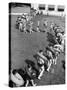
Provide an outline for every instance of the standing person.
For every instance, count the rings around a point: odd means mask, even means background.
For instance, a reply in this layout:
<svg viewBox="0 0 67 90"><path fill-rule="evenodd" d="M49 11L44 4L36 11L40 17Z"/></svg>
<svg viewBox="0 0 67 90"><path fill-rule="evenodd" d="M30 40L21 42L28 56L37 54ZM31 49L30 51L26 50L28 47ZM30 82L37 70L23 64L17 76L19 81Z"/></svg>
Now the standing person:
<svg viewBox="0 0 67 90"><path fill-rule="evenodd" d="M57 58L56 52L52 46L48 47L45 48L50 51L52 53L51 57L53 64L56 64Z"/></svg>
<svg viewBox="0 0 67 90"><path fill-rule="evenodd" d="M17 19L18 25L20 23L21 19L21 17L17 17Z"/></svg>
<svg viewBox="0 0 67 90"><path fill-rule="evenodd" d="M40 68L39 70L40 74L39 73L38 79L42 79L40 78L42 77L45 70L45 60L47 60L47 58L43 55L43 51L41 50L36 54L38 55L37 64Z"/></svg>
<svg viewBox="0 0 67 90"><path fill-rule="evenodd" d="M28 23L29 19L29 14L27 14L26 16L26 20Z"/></svg>
<svg viewBox="0 0 67 90"><path fill-rule="evenodd" d="M63 52L64 50L64 46L61 44L58 44L54 45L54 50L56 51Z"/></svg>
<svg viewBox="0 0 67 90"><path fill-rule="evenodd" d="M34 82L34 78L36 75L36 73L34 69L33 71L33 66L32 66L29 64L28 63L26 70L27 74L26 75L27 80L25 81L27 81L25 86L27 87L30 83L32 86L36 86L36 84Z"/></svg>
<svg viewBox="0 0 67 90"><path fill-rule="evenodd" d="M41 58L40 57L38 61L38 65L40 68L40 73L38 77L38 79L42 79L40 78L42 77L45 70L44 65L44 60Z"/></svg>
<svg viewBox="0 0 67 90"><path fill-rule="evenodd" d="M18 16L17 19L16 24L16 28L19 29L19 25L21 21L21 17Z"/></svg>
<svg viewBox="0 0 67 90"><path fill-rule="evenodd" d="M50 30L53 31L54 31L55 27L55 23L52 22L50 26Z"/></svg>
<svg viewBox="0 0 67 90"><path fill-rule="evenodd" d="M22 15L21 18L21 20L19 24L19 30L22 32L28 33L26 31L26 19L25 15Z"/></svg>
<svg viewBox="0 0 67 90"><path fill-rule="evenodd" d="M40 32L40 27L39 29L40 21L38 21L37 24L37 32Z"/></svg>
<svg viewBox="0 0 67 90"><path fill-rule="evenodd" d="M56 48L56 46L62 51L60 52L64 52L65 44L65 34L59 33L57 33L57 39L59 44L55 45Z"/></svg>
<svg viewBox="0 0 67 90"><path fill-rule="evenodd" d="M24 32L27 33L26 26L26 21L25 18L23 22L24 26Z"/></svg>
<svg viewBox="0 0 67 90"><path fill-rule="evenodd" d="M22 31L23 31L23 22L20 22L19 25L19 30Z"/></svg>
<svg viewBox="0 0 67 90"><path fill-rule="evenodd" d="M46 49L43 55L47 58L47 71L49 72L50 69L52 64L53 64L53 56L51 51L46 47Z"/></svg>
<svg viewBox="0 0 67 90"><path fill-rule="evenodd" d="M57 37L56 35L58 43L61 44L63 35L61 34L63 33L57 33Z"/></svg>
<svg viewBox="0 0 67 90"><path fill-rule="evenodd" d="M48 66L47 71L49 72L50 69L52 64L53 64L53 56L51 51L47 49L46 48L46 52L47 56L46 56L48 60Z"/></svg>
<svg viewBox="0 0 67 90"><path fill-rule="evenodd" d="M33 23L31 20L30 23L29 26L30 24L30 30L29 28L30 34L33 32L33 25L32 27Z"/></svg>
<svg viewBox="0 0 67 90"><path fill-rule="evenodd" d="M59 56L60 52L61 52L59 48L55 48L55 44L52 48L52 46L50 46L51 53L52 52L54 60L53 58L54 61L53 62L56 66L57 62L57 57Z"/></svg>
<svg viewBox="0 0 67 90"><path fill-rule="evenodd" d="M43 24L45 28L47 28L48 22L47 20L44 20Z"/></svg>
<svg viewBox="0 0 67 90"><path fill-rule="evenodd" d="M53 31L54 24L55 23L51 23L50 27Z"/></svg>
<svg viewBox="0 0 67 90"><path fill-rule="evenodd" d="M19 30L22 31L23 31L23 19L24 18L20 17L18 19Z"/></svg>

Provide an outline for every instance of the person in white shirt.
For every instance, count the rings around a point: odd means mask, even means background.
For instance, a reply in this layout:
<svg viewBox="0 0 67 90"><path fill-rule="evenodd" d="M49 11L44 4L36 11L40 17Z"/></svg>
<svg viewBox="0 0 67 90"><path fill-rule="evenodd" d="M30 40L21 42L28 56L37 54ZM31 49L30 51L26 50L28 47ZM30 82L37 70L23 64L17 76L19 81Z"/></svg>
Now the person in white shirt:
<svg viewBox="0 0 67 90"><path fill-rule="evenodd" d="M39 32L40 32L40 27L39 29L40 21L37 21L37 27L36 31Z"/></svg>

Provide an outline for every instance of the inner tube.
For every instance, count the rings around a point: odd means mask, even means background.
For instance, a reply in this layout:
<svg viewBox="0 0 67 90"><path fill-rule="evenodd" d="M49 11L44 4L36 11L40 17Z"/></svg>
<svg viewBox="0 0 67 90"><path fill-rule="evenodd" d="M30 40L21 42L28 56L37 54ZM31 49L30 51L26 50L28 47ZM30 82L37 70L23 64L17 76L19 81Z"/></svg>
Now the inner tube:
<svg viewBox="0 0 67 90"><path fill-rule="evenodd" d="M11 77L12 83L13 81L16 85L17 86L22 86L24 83L24 81L21 75L17 72L15 74L11 73Z"/></svg>

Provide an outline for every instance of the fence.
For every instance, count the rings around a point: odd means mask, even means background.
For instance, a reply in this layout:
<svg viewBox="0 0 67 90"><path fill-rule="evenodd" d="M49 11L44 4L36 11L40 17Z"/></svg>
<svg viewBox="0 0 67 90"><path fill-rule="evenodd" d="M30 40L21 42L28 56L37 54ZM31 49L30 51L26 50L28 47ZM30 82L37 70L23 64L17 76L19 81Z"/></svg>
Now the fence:
<svg viewBox="0 0 67 90"><path fill-rule="evenodd" d="M43 12L43 14L48 15L63 16L65 16L65 9L64 5L51 5L39 4L31 4L31 8L34 8L35 9Z"/></svg>

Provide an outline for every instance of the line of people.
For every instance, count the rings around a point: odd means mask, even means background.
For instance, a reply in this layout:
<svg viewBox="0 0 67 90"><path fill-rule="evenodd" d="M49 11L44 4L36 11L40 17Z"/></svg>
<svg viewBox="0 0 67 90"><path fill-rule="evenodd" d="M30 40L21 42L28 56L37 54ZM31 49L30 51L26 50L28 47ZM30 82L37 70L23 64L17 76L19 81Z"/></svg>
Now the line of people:
<svg viewBox="0 0 67 90"><path fill-rule="evenodd" d="M40 21L37 21L37 25L35 30L33 27L33 21L32 20L33 16L27 15L23 15L25 14L21 15L23 16L17 17L16 26L16 28L20 30L22 32L26 33L30 33L31 34L33 32L45 32L45 30L41 30L39 26L40 26ZM43 21L43 26L46 27L47 27L47 25L48 21L46 20ZM30 24L28 24L30 28L28 30L27 27L27 23L29 20Z"/></svg>
<svg viewBox="0 0 67 90"><path fill-rule="evenodd" d="M52 46L51 45L46 47L46 50L44 51L44 50L40 50L39 52L37 52L37 56L36 59L37 59L37 62L40 68L40 75L39 75L38 79L41 79L42 76L42 77L45 70L49 72L50 69L52 64L55 65L57 64L57 58L62 51L62 53L65 53L65 50L64 49L65 49L65 34L64 34L64 31L62 31L62 29L60 29L60 27L58 26L57 25L53 26L53 28L52 28L52 25L51 28L52 30L54 30L56 36L57 42L56 44ZM46 65L45 65L45 62L46 62ZM59 29L60 29L60 30Z"/></svg>
<svg viewBox="0 0 67 90"><path fill-rule="evenodd" d="M58 26L56 24L52 24L50 28L51 29L55 32L56 40L59 42L52 46L51 45L46 47L46 49L44 50L40 50L34 55L33 56L37 62L38 69L37 67L36 69L35 63L30 61L30 63L28 59L27 62L28 60L27 66L23 69L25 70L21 69L15 69L11 70L10 77L10 86L13 85L11 86L20 87L25 86L26 87L30 85L31 86L36 86L35 79L39 79L40 80L44 73L44 71L45 71L49 72L51 68L52 63L54 65L58 64L57 63L57 58L61 52L64 53L65 51L64 52L65 46L65 34L63 30Z"/></svg>
<svg viewBox="0 0 67 90"><path fill-rule="evenodd" d="M58 42L55 46L56 47L58 47L61 51L62 52L64 53L65 49L64 51L65 47L65 33L64 29L63 29L59 26L57 24L53 24L52 29L55 33L56 39Z"/></svg>

